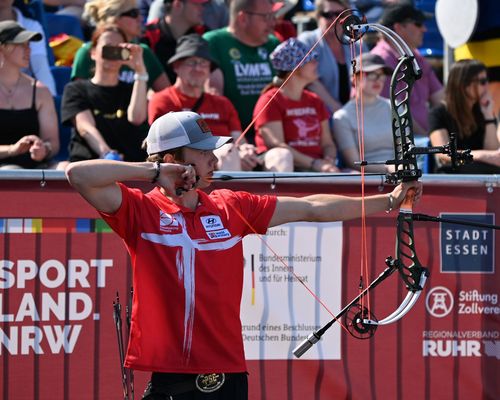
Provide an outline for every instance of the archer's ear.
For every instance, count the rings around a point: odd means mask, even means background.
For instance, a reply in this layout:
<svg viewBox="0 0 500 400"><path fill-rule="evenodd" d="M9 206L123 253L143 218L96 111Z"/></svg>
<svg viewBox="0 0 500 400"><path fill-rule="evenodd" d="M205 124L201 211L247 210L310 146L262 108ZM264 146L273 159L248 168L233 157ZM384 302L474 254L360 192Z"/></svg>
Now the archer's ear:
<svg viewBox="0 0 500 400"><path fill-rule="evenodd" d="M174 155L170 154L171 153L166 153L163 157L163 162L168 163L175 163L176 160L175 159Z"/></svg>

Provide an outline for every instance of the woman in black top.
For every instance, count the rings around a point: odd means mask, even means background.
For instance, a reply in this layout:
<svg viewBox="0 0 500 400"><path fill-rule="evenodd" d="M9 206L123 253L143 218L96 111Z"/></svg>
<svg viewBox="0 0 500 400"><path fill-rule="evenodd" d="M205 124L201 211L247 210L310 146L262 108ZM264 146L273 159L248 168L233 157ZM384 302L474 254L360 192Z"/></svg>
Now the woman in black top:
<svg viewBox="0 0 500 400"><path fill-rule="evenodd" d="M485 65L476 60L466 59L455 63L450 70L445 92L445 102L431 110L429 115L430 139L433 146L440 146L449 142L449 133L453 132L457 134L457 146L459 150L471 149L474 160L472 164L461 166L455 171L451 169L449 156L438 155L438 172L449 172L474 174L489 173L500 173L500 157L499 140L497 130L497 122L494 116L492 100L488 85L487 71Z"/></svg>
<svg viewBox="0 0 500 400"><path fill-rule="evenodd" d="M95 74L91 80L77 80L66 85L62 102L62 122L73 125L73 131L70 143L70 162L98 158L117 158L129 161L145 161L146 153L140 148L146 133L146 127L143 126L147 119L147 85L148 77L142 55L142 49L139 45L128 43L122 31L116 25L105 25L98 28L93 34L91 55L95 62ZM103 54L103 46L112 46L124 49L124 53L131 53L127 61L104 59ZM135 71L133 85L119 81L119 70L125 64Z"/></svg>
<svg viewBox="0 0 500 400"><path fill-rule="evenodd" d="M1 21L0 27L0 168L44 168L48 166L51 156L57 153L59 149L59 143L57 117L52 96L46 86L21 72L22 68L29 67L30 55L29 41L41 40L41 35L35 32L27 31L14 21Z"/></svg>

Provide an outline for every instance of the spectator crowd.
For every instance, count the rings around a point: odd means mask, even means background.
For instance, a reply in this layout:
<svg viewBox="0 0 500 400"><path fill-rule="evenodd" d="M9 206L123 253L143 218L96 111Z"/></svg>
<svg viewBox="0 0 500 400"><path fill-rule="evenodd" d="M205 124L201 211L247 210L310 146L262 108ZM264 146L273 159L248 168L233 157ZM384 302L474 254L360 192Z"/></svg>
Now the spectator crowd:
<svg viewBox="0 0 500 400"><path fill-rule="evenodd" d="M289 172L296 171L331 172L360 170L360 128L364 133L364 159L370 161L384 161L394 157L389 96L390 78L399 61L398 49L383 37L355 49L339 41L340 31L331 25L342 12L357 5L366 12L371 22L378 22L397 33L414 53L422 72L411 93L410 106L414 134L420 143L442 147L455 133L458 150L471 149L475 162L458 170L451 168L447 157L433 156L430 172L453 173L500 173L500 131L494 110L498 108L489 88L487 67L479 60L463 60L453 63L445 85L429 61L420 52L429 15L416 8L412 1L398 0L377 1L317 0L306 30L291 23L293 14L301 11L298 0L104 0L1 0L0 7L0 168L64 168L72 161L101 158L131 161L145 160L147 155L142 146L150 124L164 114L174 111L195 111L204 118L215 135L232 137L234 141L216 150L220 170ZM44 14L68 17L81 27L83 43L71 56L71 72L60 89L53 75L59 67L48 43L56 40L49 35ZM369 171L390 172L392 166L375 165L367 167ZM360 126L359 112L364 115Z"/></svg>

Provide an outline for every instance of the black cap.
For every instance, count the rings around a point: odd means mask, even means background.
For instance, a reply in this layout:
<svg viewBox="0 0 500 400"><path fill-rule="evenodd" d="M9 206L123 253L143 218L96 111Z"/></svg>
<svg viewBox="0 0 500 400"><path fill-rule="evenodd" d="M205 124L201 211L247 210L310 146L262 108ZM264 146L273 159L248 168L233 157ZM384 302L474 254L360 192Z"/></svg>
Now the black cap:
<svg viewBox="0 0 500 400"><path fill-rule="evenodd" d="M169 59L167 63L170 64L178 60L189 57L199 57L211 61L211 69L214 70L217 66L210 55L209 46L208 42L199 35L194 33L182 36L177 40L177 45L175 54Z"/></svg>
<svg viewBox="0 0 500 400"><path fill-rule="evenodd" d="M21 44L30 41L39 41L42 39L42 35L37 32L28 31L20 25L15 21L11 20L8 20L0 22L0 44Z"/></svg>
<svg viewBox="0 0 500 400"><path fill-rule="evenodd" d="M427 13L425 13L409 4L404 3L402 4L396 4L386 7L380 19L379 23L390 28L396 23L411 22L418 22L423 23L427 19L432 16Z"/></svg>

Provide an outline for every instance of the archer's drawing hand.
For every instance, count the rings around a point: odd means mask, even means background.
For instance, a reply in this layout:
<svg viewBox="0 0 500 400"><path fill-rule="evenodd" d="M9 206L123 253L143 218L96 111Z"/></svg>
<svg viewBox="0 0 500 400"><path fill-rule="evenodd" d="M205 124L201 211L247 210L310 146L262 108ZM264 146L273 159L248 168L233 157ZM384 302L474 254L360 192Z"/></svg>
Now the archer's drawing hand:
<svg viewBox="0 0 500 400"><path fill-rule="evenodd" d="M185 165L169 163L160 163L160 174L158 180L158 185L164 188L170 196L179 197L184 192L193 189L196 183L196 172L193 165Z"/></svg>

